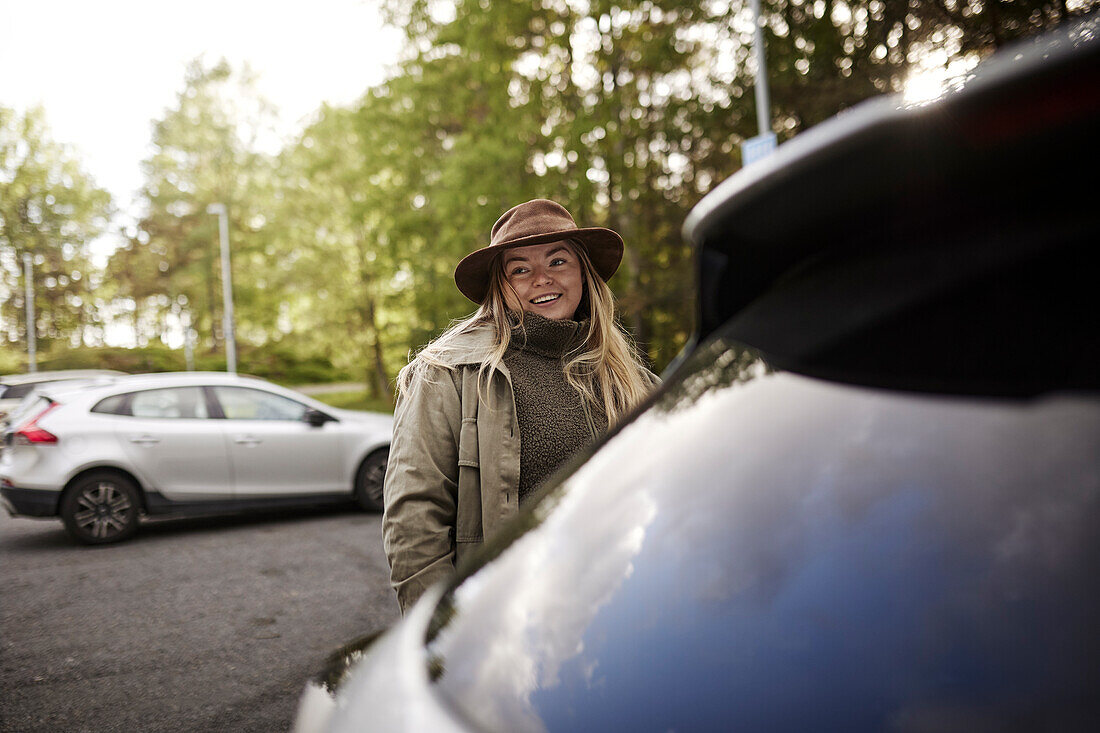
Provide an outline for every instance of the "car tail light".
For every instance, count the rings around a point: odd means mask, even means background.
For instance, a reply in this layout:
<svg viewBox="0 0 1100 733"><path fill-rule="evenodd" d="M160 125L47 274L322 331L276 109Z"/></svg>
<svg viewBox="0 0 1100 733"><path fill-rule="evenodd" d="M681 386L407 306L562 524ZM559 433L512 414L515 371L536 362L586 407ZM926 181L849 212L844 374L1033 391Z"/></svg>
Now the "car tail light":
<svg viewBox="0 0 1100 733"><path fill-rule="evenodd" d="M14 437L16 442L23 445L42 444L56 444L58 441L58 437L38 426L38 421L44 417L49 412L61 404L57 402L51 402L48 406L22 427L14 432Z"/></svg>

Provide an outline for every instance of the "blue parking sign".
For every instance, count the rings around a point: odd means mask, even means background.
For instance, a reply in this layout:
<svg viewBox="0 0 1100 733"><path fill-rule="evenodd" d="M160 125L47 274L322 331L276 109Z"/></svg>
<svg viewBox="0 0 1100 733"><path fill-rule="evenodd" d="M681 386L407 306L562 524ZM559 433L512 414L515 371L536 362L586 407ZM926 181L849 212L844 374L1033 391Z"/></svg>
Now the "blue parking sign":
<svg viewBox="0 0 1100 733"><path fill-rule="evenodd" d="M765 157L769 154L776 148L777 141L775 133L768 133L748 139L742 142L741 146L742 160L742 165L746 166L756 161Z"/></svg>

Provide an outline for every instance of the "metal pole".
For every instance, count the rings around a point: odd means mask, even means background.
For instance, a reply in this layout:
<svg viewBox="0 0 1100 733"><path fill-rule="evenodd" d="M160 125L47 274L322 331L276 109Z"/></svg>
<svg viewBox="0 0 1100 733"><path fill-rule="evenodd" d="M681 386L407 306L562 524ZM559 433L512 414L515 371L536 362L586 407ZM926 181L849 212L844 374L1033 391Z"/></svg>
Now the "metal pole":
<svg viewBox="0 0 1100 733"><path fill-rule="evenodd" d="M25 304L28 357L28 373L35 373L37 369L36 360L36 325L33 279L33 259L31 253L25 253L23 258L25 281Z"/></svg>
<svg viewBox="0 0 1100 733"><path fill-rule="evenodd" d="M756 64L755 95L758 127L758 135L764 135L772 131L770 120L770 104L765 53L765 44L760 7L760 0L752 0L751 5L753 14L754 32L754 53Z"/></svg>
<svg viewBox="0 0 1100 733"><path fill-rule="evenodd" d="M220 242L223 286L224 318L224 327L226 343L227 363L227 371L235 374L237 370L234 331L234 322L231 275L227 210L226 205L219 203L209 205L206 212L219 215Z"/></svg>

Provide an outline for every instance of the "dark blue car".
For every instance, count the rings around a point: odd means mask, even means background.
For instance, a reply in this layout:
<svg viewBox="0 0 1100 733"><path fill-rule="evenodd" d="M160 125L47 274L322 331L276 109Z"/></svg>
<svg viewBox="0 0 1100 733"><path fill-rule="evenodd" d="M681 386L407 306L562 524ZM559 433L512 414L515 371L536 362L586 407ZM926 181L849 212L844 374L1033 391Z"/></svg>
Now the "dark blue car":
<svg viewBox="0 0 1100 733"><path fill-rule="evenodd" d="M698 334L646 407L575 465L448 587L437 587L385 635L349 648L302 698L301 729L479 731L895 730L900 731L1100 731L1100 351L1098 165L1100 113L1100 23L1093 17L995 57L967 82L929 105L907 106L893 98L872 101L799 136L722 184L693 210L684 230L697 249Z"/></svg>

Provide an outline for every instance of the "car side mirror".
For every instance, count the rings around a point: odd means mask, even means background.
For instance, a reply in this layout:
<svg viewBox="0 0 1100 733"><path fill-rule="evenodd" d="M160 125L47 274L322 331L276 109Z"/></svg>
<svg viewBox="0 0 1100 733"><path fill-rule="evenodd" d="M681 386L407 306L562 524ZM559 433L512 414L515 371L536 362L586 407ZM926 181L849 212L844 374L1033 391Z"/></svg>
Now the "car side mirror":
<svg viewBox="0 0 1100 733"><path fill-rule="evenodd" d="M304 416L304 420L310 425L314 427L320 427L332 419L329 416L315 409L308 409Z"/></svg>

